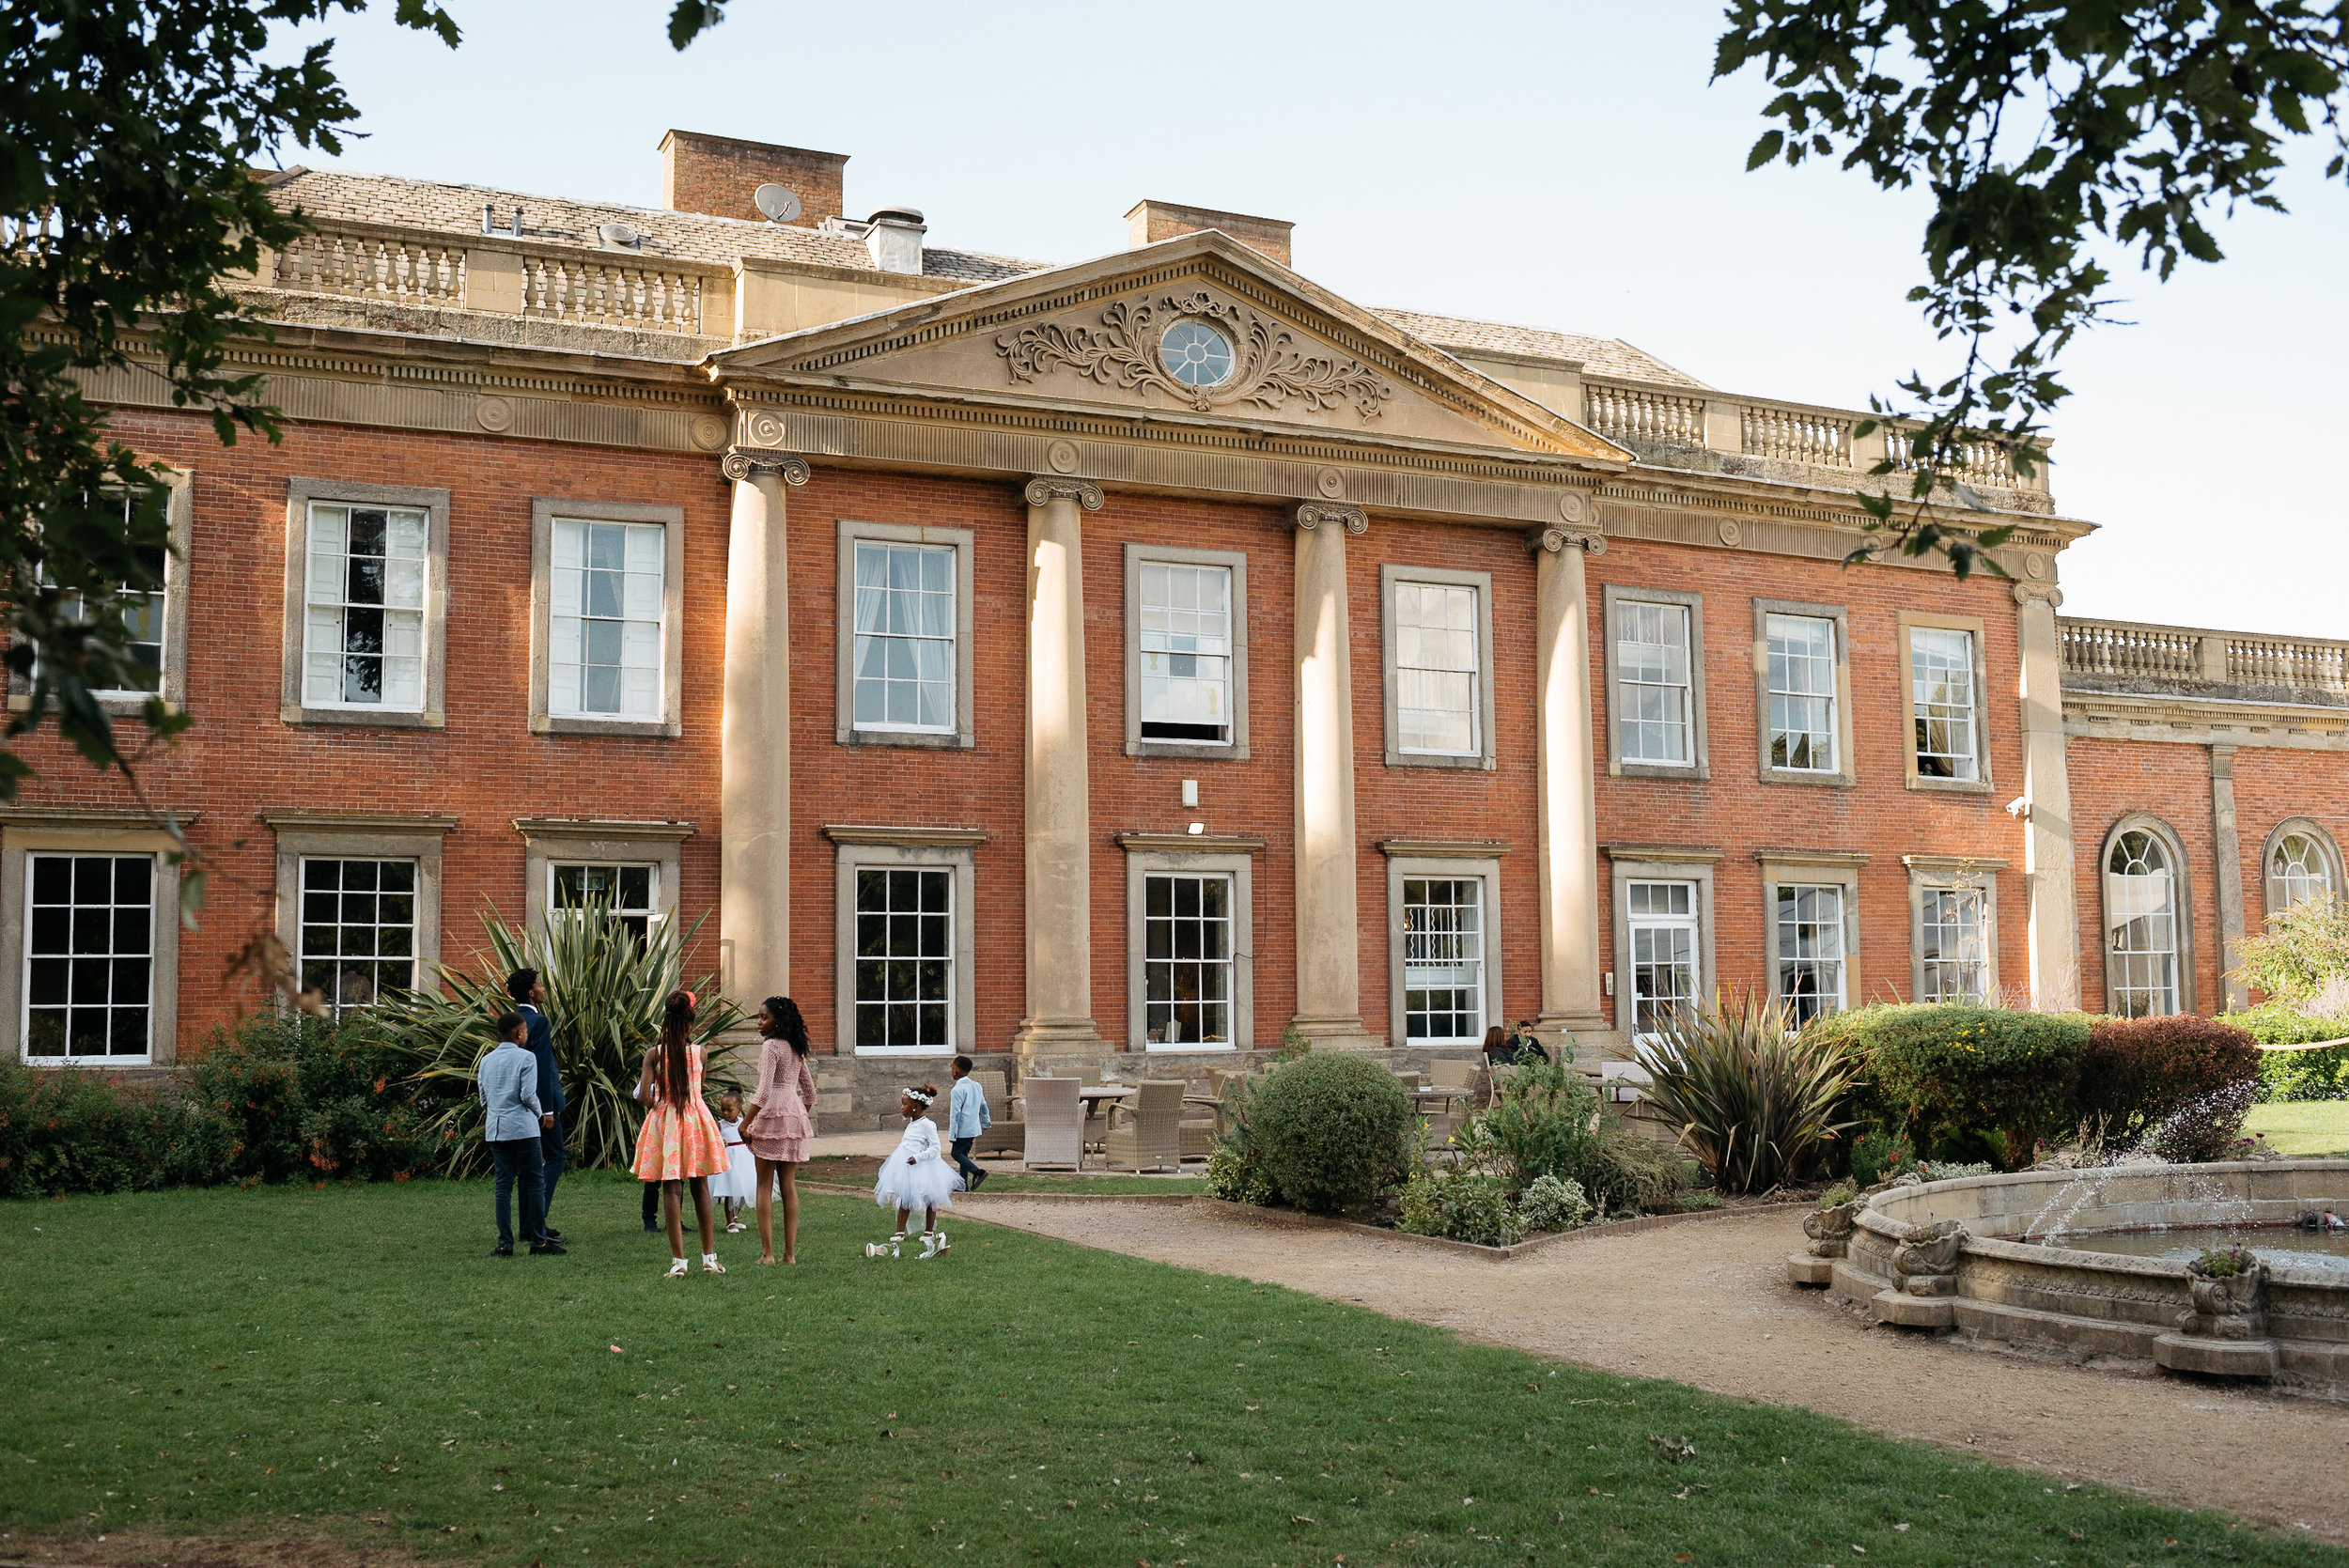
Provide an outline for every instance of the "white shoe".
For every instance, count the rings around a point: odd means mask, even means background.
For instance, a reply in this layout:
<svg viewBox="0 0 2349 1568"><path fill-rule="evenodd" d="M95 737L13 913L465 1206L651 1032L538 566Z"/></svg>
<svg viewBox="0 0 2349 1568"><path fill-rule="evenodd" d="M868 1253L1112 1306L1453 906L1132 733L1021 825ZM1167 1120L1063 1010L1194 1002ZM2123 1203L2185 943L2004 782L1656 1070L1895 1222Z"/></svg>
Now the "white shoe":
<svg viewBox="0 0 2349 1568"><path fill-rule="evenodd" d="M904 1239L903 1234L891 1236L887 1242L866 1244L865 1254L868 1258L889 1257L894 1258L899 1257L899 1247Z"/></svg>
<svg viewBox="0 0 2349 1568"><path fill-rule="evenodd" d="M950 1249L950 1244L942 1229L933 1233L934 1249L926 1255L933 1258L945 1255Z"/></svg>
<svg viewBox="0 0 2349 1568"><path fill-rule="evenodd" d="M746 1228L745 1223L738 1219L727 1223L724 1228L725 1234L742 1234Z"/></svg>
<svg viewBox="0 0 2349 1568"><path fill-rule="evenodd" d="M663 1278L681 1278L686 1276L688 1272L687 1261L683 1257L673 1258L672 1265Z"/></svg>

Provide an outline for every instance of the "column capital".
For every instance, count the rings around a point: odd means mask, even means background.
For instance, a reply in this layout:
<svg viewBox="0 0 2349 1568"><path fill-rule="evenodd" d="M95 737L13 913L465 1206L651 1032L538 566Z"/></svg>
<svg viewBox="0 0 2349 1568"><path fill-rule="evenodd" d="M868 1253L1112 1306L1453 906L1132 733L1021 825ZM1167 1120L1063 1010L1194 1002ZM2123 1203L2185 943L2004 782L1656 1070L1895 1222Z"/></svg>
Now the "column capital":
<svg viewBox="0 0 2349 1568"><path fill-rule="evenodd" d="M2044 603L2051 609L2060 609L2063 601L2061 591L2054 584L2017 581L2012 586L2012 597L2018 607L2037 603Z"/></svg>
<svg viewBox="0 0 2349 1568"><path fill-rule="evenodd" d="M722 473L726 479L739 483L762 474L778 475L785 484L796 487L805 485L811 477L811 468L802 457L784 451L738 445L729 449L722 459Z"/></svg>
<svg viewBox="0 0 2349 1568"><path fill-rule="evenodd" d="M1025 486L1026 503L1033 507L1043 507L1055 499L1074 500L1084 511L1099 511L1105 504L1105 496L1100 487L1091 480L1055 475L1043 475L1031 478Z"/></svg>
<svg viewBox="0 0 2349 1568"><path fill-rule="evenodd" d="M1608 544L1605 536L1596 529L1552 525L1528 532L1525 545L1529 551L1558 553L1570 547L1578 548L1594 556L1605 553Z"/></svg>
<svg viewBox="0 0 2349 1568"><path fill-rule="evenodd" d="M1295 528L1310 531L1324 523L1340 524L1346 533L1359 536L1366 531L1368 523L1367 514L1360 506L1326 502L1309 501L1299 504L1295 509L1293 519Z"/></svg>

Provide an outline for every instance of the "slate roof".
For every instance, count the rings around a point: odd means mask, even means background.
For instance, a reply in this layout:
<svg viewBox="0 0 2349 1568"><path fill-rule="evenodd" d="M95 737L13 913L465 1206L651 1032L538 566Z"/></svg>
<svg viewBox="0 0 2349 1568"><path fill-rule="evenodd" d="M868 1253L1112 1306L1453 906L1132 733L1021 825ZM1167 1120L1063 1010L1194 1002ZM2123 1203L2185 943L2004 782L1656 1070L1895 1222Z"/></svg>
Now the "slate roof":
<svg viewBox="0 0 2349 1568"><path fill-rule="evenodd" d="M1581 361L1589 375L1710 390L1707 385L1621 339L1602 339L1536 328L1453 318L1394 308L1373 307L1374 313L1427 342L1443 349L1472 353L1482 350L1537 358Z"/></svg>
<svg viewBox="0 0 2349 1568"><path fill-rule="evenodd" d="M804 227L613 203L591 202L478 186L301 166L269 177L276 198L323 223L353 221L456 235L479 235L483 204L490 204L501 229L512 223L514 207L521 207L523 239L594 247L598 225L623 222L645 238L641 255L720 268L746 256L858 271L877 270L862 239ZM1489 351L1546 359L1580 361L1592 375L1706 390L1705 384L1619 339L1603 339L1541 329L1388 308L1373 312L1433 346L1459 352ZM926 245L924 274L975 285L1047 271L1055 263Z"/></svg>
<svg viewBox="0 0 2349 1568"><path fill-rule="evenodd" d="M608 203L588 202L484 187L302 167L288 171L272 185L280 203L298 206L320 222L346 220L478 236L483 204L492 204L500 228L511 224L513 207L522 208L522 239L593 246L598 225L623 222L645 237L643 256L725 266L745 256L863 271L875 271L871 256L862 240L798 226ZM925 253L925 274L973 283L989 282L1043 270L1052 264L929 246Z"/></svg>

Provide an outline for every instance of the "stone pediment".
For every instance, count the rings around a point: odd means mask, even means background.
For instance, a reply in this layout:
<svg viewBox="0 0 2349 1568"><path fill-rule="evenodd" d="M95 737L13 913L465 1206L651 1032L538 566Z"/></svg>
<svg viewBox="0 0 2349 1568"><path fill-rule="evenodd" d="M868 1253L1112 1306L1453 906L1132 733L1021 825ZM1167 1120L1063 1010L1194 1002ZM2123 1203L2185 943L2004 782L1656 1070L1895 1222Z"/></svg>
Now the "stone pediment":
<svg viewBox="0 0 2349 1568"><path fill-rule="evenodd" d="M1581 458L1610 469L1626 465L1632 455L1218 233L1209 232L723 350L706 362L717 380L747 390L761 382L1070 409L1258 429L1278 426L1377 440L1490 447Z"/></svg>

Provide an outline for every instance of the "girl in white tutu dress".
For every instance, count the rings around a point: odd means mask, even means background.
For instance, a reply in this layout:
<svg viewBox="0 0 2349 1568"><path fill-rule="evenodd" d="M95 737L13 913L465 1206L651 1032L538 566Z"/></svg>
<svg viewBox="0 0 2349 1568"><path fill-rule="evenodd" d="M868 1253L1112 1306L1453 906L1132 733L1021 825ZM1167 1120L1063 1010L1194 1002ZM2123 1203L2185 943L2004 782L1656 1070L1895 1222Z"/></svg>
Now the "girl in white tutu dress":
<svg viewBox="0 0 2349 1568"><path fill-rule="evenodd" d="M951 1193L963 1188L963 1179L942 1157L938 1129L924 1114L938 1094L934 1085L926 1084L901 1091L900 1110L908 1125L898 1148L883 1162L874 1189L877 1203L895 1210L896 1232L887 1242L866 1245L867 1257L898 1257L910 1213L919 1209L924 1218L922 1260L941 1256L950 1249L943 1233L936 1227L936 1211L951 1207Z"/></svg>
<svg viewBox="0 0 2349 1568"><path fill-rule="evenodd" d="M726 1234L738 1234L746 1229L740 1216L743 1206L755 1198L755 1160L741 1134L742 1110L739 1094L729 1089L720 1096L718 1123L723 1143L729 1159L729 1168L708 1178L711 1200L723 1203Z"/></svg>

